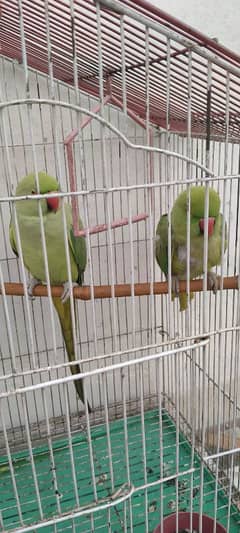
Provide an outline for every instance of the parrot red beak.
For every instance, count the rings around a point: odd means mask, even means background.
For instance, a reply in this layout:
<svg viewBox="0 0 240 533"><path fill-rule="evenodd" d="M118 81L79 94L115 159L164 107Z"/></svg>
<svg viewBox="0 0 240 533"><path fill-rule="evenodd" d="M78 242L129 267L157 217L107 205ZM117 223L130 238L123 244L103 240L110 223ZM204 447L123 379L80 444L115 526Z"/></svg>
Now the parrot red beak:
<svg viewBox="0 0 240 533"><path fill-rule="evenodd" d="M209 217L208 220L208 236L210 237L213 233L215 221L215 218L213 217ZM199 225L200 231L203 235L204 233L204 225L205 219L203 218L202 217L199 221Z"/></svg>
<svg viewBox="0 0 240 533"><path fill-rule="evenodd" d="M50 197L46 199L49 210L52 211L56 212L59 208L59 199L58 197L54 197L52 198ZM57 191L52 192L54 193Z"/></svg>

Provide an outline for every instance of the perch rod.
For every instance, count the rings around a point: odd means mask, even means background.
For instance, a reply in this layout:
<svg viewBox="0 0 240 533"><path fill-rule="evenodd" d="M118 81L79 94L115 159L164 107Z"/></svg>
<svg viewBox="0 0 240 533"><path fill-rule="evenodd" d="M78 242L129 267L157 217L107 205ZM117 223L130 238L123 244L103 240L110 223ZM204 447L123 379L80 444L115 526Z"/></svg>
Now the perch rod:
<svg viewBox="0 0 240 533"><path fill-rule="evenodd" d="M6 295L19 296L24 296L24 288L22 283L5 283L4 286ZM111 298L112 294L112 289L111 285L105 285L101 286L94 286L94 298L97 299ZM79 287L73 287L73 292L74 298L85 300L90 300L91 298L90 286ZM128 297L132 296L131 288L131 284L118 284L114 286L114 291L115 297ZM134 292L135 296L151 295L150 283L138 283L134 285ZM223 289L238 289L238 276L228 277L223 278ZM155 282L153 285L153 294L168 294L168 282ZM190 281L190 291L195 292L203 291L203 280L201 279ZM33 293L34 296L48 296L46 285L39 285L34 288ZM59 297L61 296L63 290L63 286L51 286L51 292L52 296ZM180 281L179 286L181 292L186 292L186 281ZM0 295L2 292L0 287L0 289Z"/></svg>

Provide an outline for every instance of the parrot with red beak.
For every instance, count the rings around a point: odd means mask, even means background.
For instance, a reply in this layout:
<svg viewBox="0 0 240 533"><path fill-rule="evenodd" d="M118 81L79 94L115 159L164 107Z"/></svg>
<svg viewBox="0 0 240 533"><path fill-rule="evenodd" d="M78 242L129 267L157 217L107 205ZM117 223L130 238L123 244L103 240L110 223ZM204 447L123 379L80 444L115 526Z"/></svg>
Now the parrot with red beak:
<svg viewBox="0 0 240 533"><path fill-rule="evenodd" d="M61 328L65 343L69 361L75 361L73 329L69 295L70 293L65 246L62 210L65 211L71 273L73 285L82 284L87 261L86 244L84 237L75 237L73 231L72 214L70 206L63 203L61 197L51 196L38 200L33 198L38 192L43 195L56 194L59 190L59 184L55 178L43 172L39 172L38 177L39 189L38 189L34 173L28 175L21 180L16 189L16 196L32 196L33 199L22 199L15 203L24 264L32 277L28 287L29 296L32 296L34 285L46 282L46 276L41 234L39 210L39 202L41 207L47 254L49 275L51 285L63 284L64 288L61 298L53 296L53 302L60 321ZM11 247L18 257L18 250L14 218L12 218L9 230ZM84 403L84 393L82 380L75 380L74 383L79 397ZM80 373L80 368L78 364L70 366L72 374ZM80 219L79 226L83 227ZM88 403L88 410L91 410Z"/></svg>
<svg viewBox="0 0 240 533"><path fill-rule="evenodd" d="M204 269L203 261L204 255L204 233L206 230L208 241L208 259L207 257L208 281L209 286L215 293L218 285L216 275L209 270L221 262L221 248L223 219L220 213L220 198L217 192L212 188L208 188L209 200L209 204L208 217L205 218L205 197L207 193L206 187L202 186L192 186L190 189L190 280L203 275ZM179 280L187 280L187 223L189 194L186 189L179 195L174 204L171 213L171 267L173 298L177 295L179 298L181 311L186 310L188 301L186 293L179 293ZM155 252L157 262L167 279L169 275L168 260L168 217L165 213L159 220L156 232L156 243ZM225 238L224 239L224 251L226 250L227 242L227 235L226 223L224 223ZM190 292L190 299L194 295Z"/></svg>

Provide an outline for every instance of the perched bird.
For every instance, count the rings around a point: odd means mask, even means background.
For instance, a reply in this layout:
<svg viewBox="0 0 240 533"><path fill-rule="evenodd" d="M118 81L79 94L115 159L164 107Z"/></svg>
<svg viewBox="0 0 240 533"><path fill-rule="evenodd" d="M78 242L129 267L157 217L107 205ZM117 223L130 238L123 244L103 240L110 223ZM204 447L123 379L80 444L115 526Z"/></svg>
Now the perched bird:
<svg viewBox="0 0 240 533"><path fill-rule="evenodd" d="M84 237L75 237L73 231L72 216L70 206L62 203L61 198L56 197L39 199L41 205L48 263L50 284L63 284L64 290L61 298L53 296L53 302L59 318L69 360L72 361L76 360L74 349L73 327L71 314L69 294L70 294L65 247L62 210L65 210L67 233L69 250L71 273L73 285L82 284L87 261L86 244ZM28 286L28 292L31 297L34 286L42 282L46 282L46 278L43 249L42 244L38 201L29 199L16 201L16 212L22 248L23 261L32 278ZM16 189L16 196L35 195L37 190L34 172L23 178L19 183ZM59 191L59 185L56 179L43 172L38 172L40 194L53 193ZM18 250L15 225L12 217L9 230L11 247L18 257ZM82 380L75 380L74 383L78 394L82 402L84 402L84 393ZM72 374L80 373L80 368L77 364L70 367ZM80 227L83 227L80 220Z"/></svg>
<svg viewBox="0 0 240 533"><path fill-rule="evenodd" d="M171 213L171 266L173 297L177 294L179 297L181 311L187 309L187 293L179 293L178 281L187 279L187 222L188 200L188 191L184 190L178 197L173 206ZM204 241L204 227L205 223L204 214L206 188L203 186L192 186L190 189L190 279L203 275ZM217 192L213 189L209 187L209 206L207 227L208 237L208 259L207 263L208 273L208 285L215 293L217 289L217 280L216 276L213 272L209 272L211 268L219 264L221 260L222 216L220 213L220 198ZM169 274L168 261L168 218L165 213L160 219L156 232L156 246L155 250L157 262L167 279ZM226 231L226 222L225 225L225 250L227 245ZM190 299L194 295L190 293Z"/></svg>

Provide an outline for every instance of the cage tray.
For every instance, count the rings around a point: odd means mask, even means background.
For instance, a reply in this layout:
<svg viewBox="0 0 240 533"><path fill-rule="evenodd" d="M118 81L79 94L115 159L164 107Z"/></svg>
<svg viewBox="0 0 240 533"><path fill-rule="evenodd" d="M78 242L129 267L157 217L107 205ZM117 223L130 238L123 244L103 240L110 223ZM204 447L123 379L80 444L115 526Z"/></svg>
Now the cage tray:
<svg viewBox="0 0 240 533"><path fill-rule="evenodd" d="M148 522L148 532L152 532L160 520L162 507L163 517L176 511L176 498L178 498L178 510L190 510L192 486L193 511L199 511L201 494L200 485L201 460L196 451L192 459L192 448L183 434L179 432L179 474L194 466L194 474L180 475L177 488L175 480L169 480L163 483L161 492L160 485L148 487L146 490L140 487L158 480L161 474L168 478L177 472L176 453L176 426L166 411L162 411L162 446L163 462L160 474L160 460L159 439L160 431L158 410L146 411L144 416L145 434L145 461L142 437L142 423L140 415L130 416L127 421L127 443L124 434L124 419L111 422L109 427L110 437L109 443L105 424L95 426L91 430L96 486L99 502L112 494L112 479L115 491L127 482L126 448L128 452L130 480L135 489L133 496L125 502L81 517L71 518L67 515L64 521L58 523L41 527L41 533L72 531L79 533L111 531L113 533L132 530L138 533L146 533L146 522ZM26 526L32 527L31 532L38 531L33 525L42 519L47 520L59 516L59 514L73 512L78 507L74 487L71 457L67 439L57 439L52 444L54 462L48 445L33 447L33 456L39 491L39 497L36 492L33 472L28 450L12 454L12 458L19 501L18 506L9 466L6 455L0 459L0 503L2 528L9 531ZM72 445L79 502L80 507L90 505L94 500L88 441L86 431L74 433L72 440ZM204 465L203 502L203 512L213 517L215 497L217 492L217 520L226 526L228 513L228 499L221 485L216 483L214 475ZM240 513L235 505L230 506L230 533L240 533ZM110 469L109 447L112 455L112 474ZM21 508L22 517L19 516L18 508Z"/></svg>

